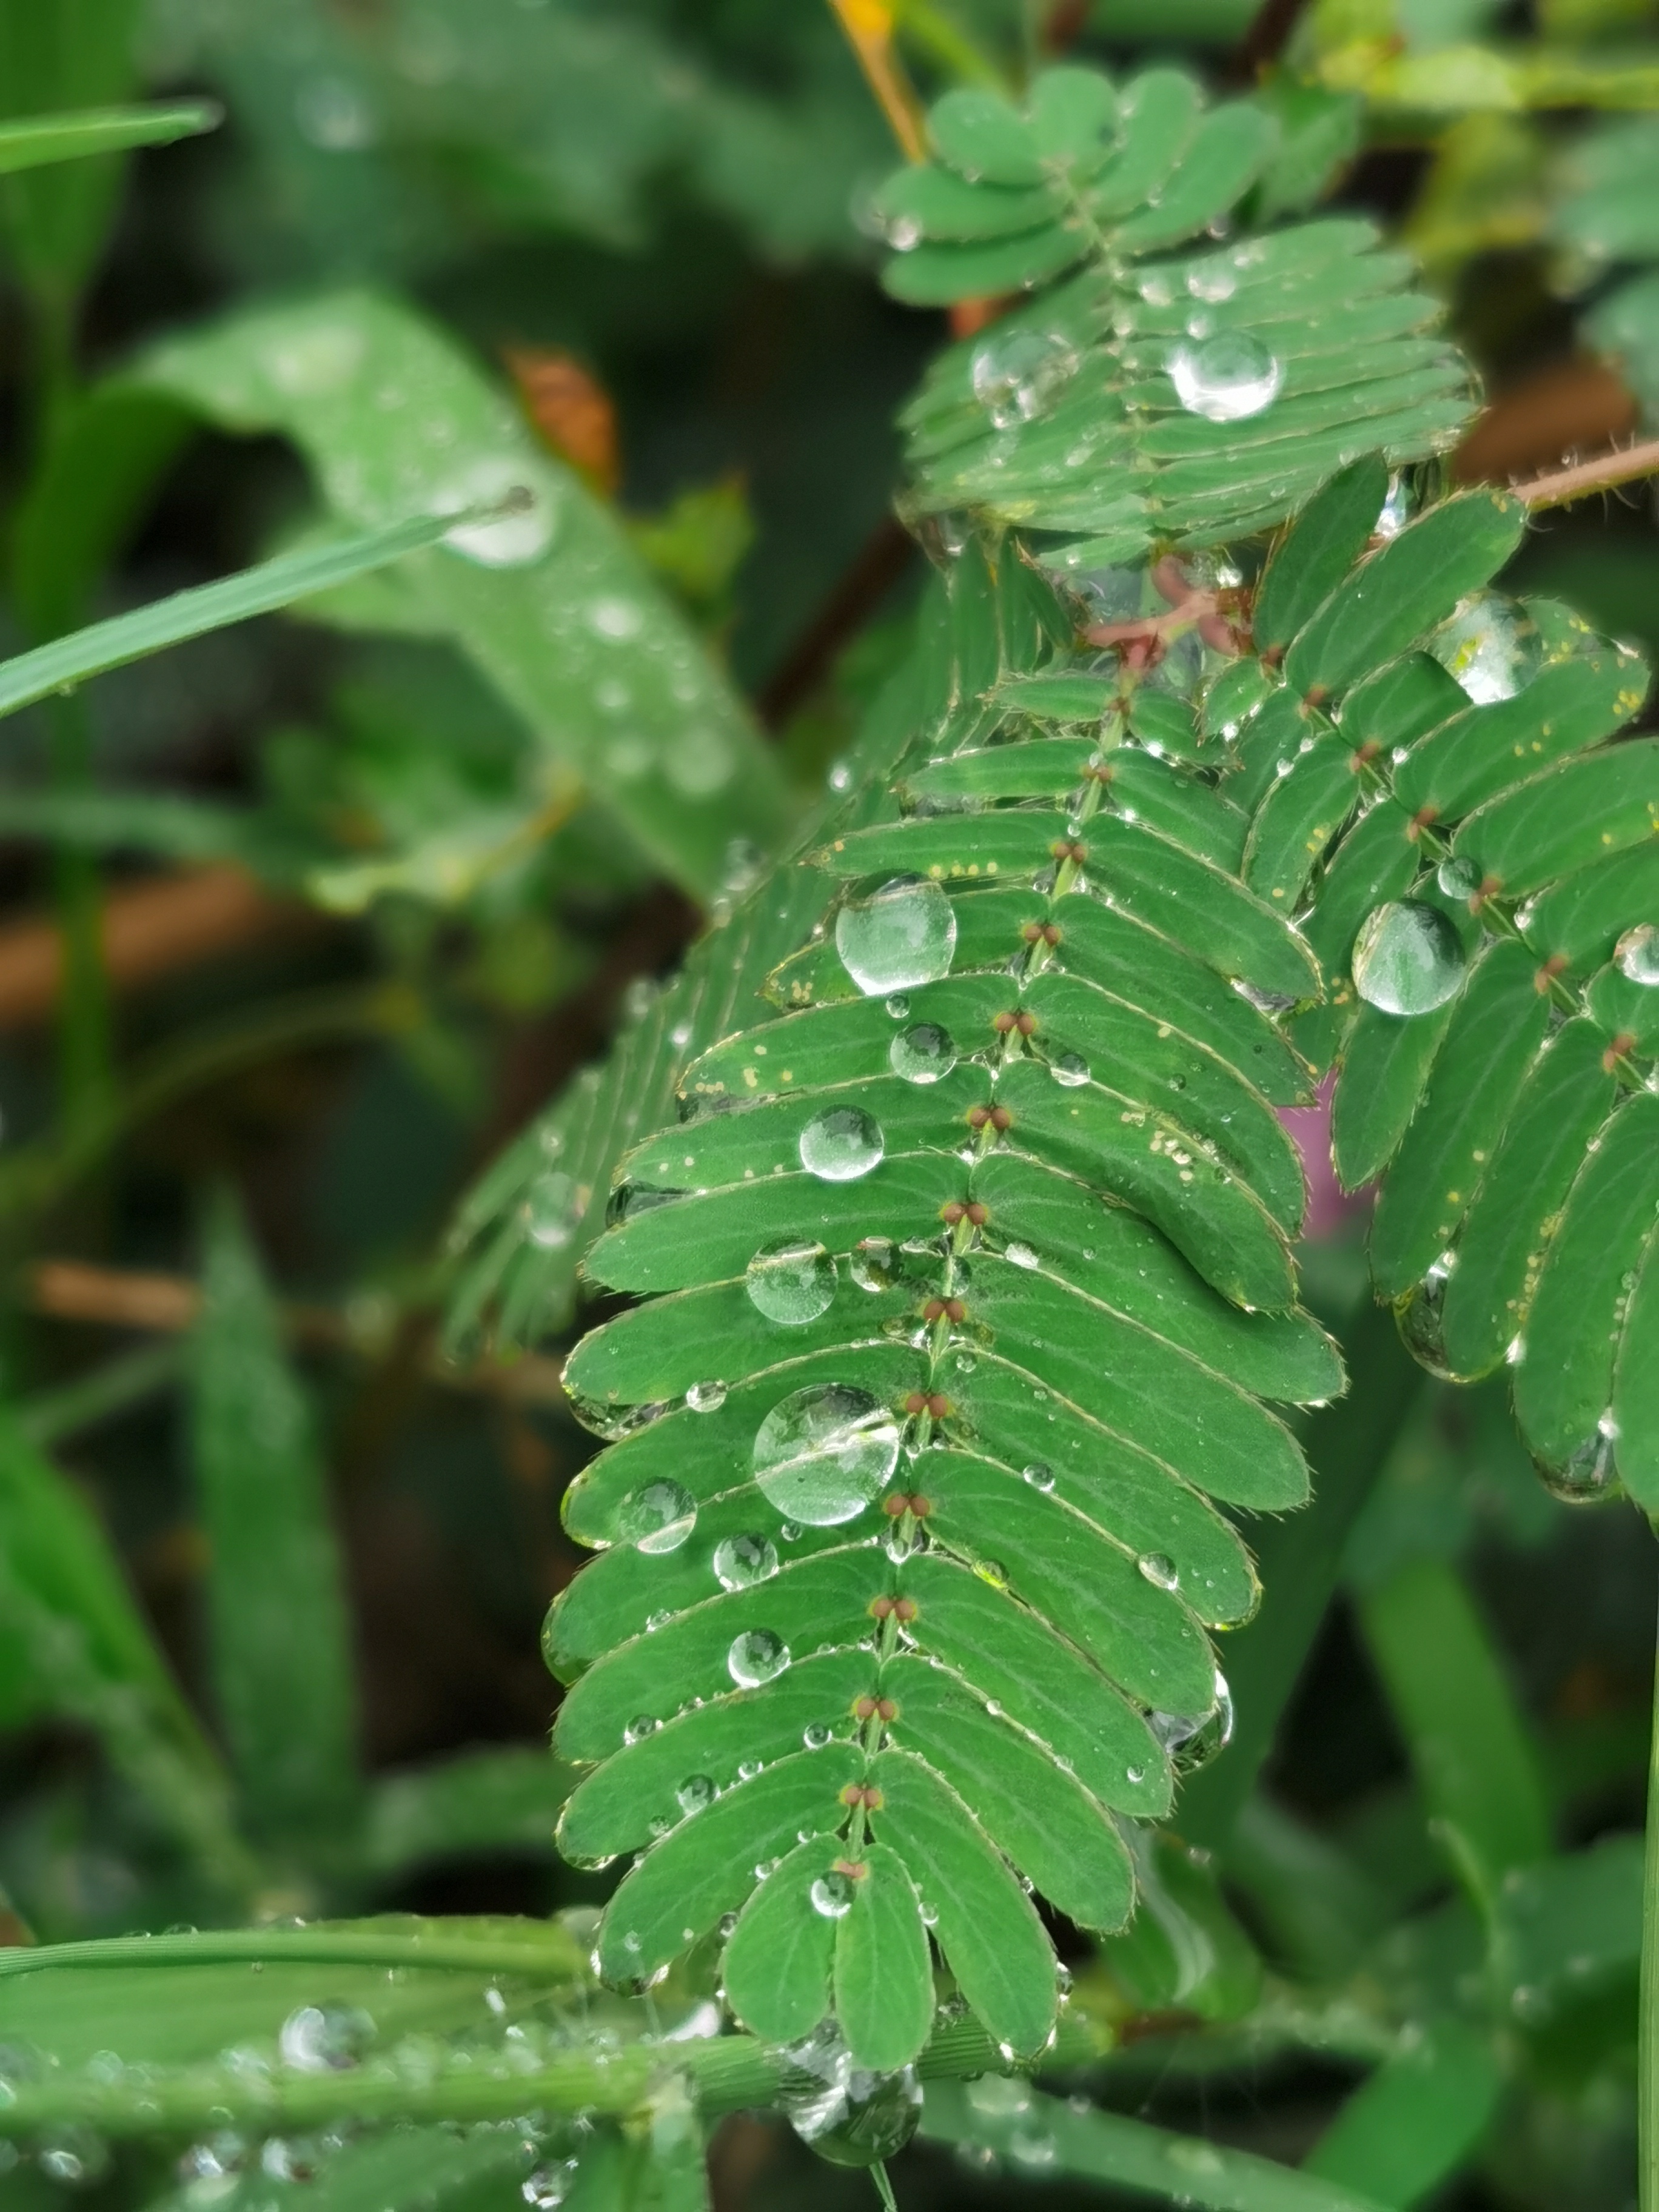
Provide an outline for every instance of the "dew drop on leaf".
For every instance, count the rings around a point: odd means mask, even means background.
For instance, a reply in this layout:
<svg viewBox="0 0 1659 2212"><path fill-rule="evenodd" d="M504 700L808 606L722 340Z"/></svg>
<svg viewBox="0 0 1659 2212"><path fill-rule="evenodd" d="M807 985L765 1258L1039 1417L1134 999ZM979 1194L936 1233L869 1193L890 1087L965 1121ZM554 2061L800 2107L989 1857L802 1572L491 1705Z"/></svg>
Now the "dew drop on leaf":
<svg viewBox="0 0 1659 2212"><path fill-rule="evenodd" d="M1054 1081L1065 1087L1079 1087L1090 1080L1089 1066L1080 1054L1072 1052L1060 1054L1050 1063L1050 1073Z"/></svg>
<svg viewBox="0 0 1659 2212"><path fill-rule="evenodd" d="M889 996L884 1002L885 1011L891 1020L899 1021L907 1019L910 1011L910 1001L907 994L896 993Z"/></svg>
<svg viewBox="0 0 1659 2212"><path fill-rule="evenodd" d="M691 1410L701 1413L716 1412L725 1402L727 1394L727 1386L724 1381L715 1379L693 1382L685 1392L686 1404Z"/></svg>
<svg viewBox="0 0 1659 2212"><path fill-rule="evenodd" d="M1538 1465L1544 1485L1554 1497L1568 1504L1596 1503L1613 1495L1618 1485L1616 1456L1617 1425L1610 1414L1603 1414L1595 1433L1558 1466Z"/></svg>
<svg viewBox="0 0 1659 2212"><path fill-rule="evenodd" d="M683 1813L689 1815L704 1808L714 1801L718 1793L715 1785L710 1778L702 1774L694 1774L679 1784L676 1793L677 1801Z"/></svg>
<svg viewBox="0 0 1659 2212"><path fill-rule="evenodd" d="M1284 383L1284 364L1261 342L1249 332L1233 331L1178 348L1170 360L1169 371L1182 408L1216 423L1243 420L1261 413L1276 398Z"/></svg>
<svg viewBox="0 0 1659 2212"><path fill-rule="evenodd" d="M1389 901L1374 909L1360 928L1352 955L1353 981L1359 997L1381 1012L1399 1016L1419 1015L1447 1002L1461 988L1466 968L1465 955L1453 923L1437 908L1416 901Z"/></svg>
<svg viewBox="0 0 1659 2212"><path fill-rule="evenodd" d="M757 1484L769 1500L786 1518L813 1526L834 1526L852 1519L873 1499L896 1468L900 1444L900 1428L892 1411L868 1392L848 1385L830 1383L810 1386L783 1399L766 1417L756 1436L751 1459Z"/></svg>
<svg viewBox="0 0 1659 2212"><path fill-rule="evenodd" d="M1467 900L1474 896L1480 890L1481 874L1478 866L1465 855L1452 855L1440 861L1436 872L1437 886L1443 896L1454 900Z"/></svg>
<svg viewBox="0 0 1659 2212"><path fill-rule="evenodd" d="M1621 974L1631 982L1647 987L1659 986L1659 929L1650 924L1642 924L1623 933L1614 949L1614 961Z"/></svg>
<svg viewBox="0 0 1659 2212"><path fill-rule="evenodd" d="M536 2166L520 2185L522 2199L537 2212L555 2212L564 2202L577 2175L577 2160L574 2159L556 2161L546 2161Z"/></svg>
<svg viewBox="0 0 1659 2212"><path fill-rule="evenodd" d="M622 1536L646 1554L661 1554L677 1550L690 1536L696 1517L696 1500L681 1484L668 1479L660 1479L641 1486L624 1499L617 1514L617 1524Z"/></svg>
<svg viewBox="0 0 1659 2212"><path fill-rule="evenodd" d="M823 1182L842 1182L860 1179L878 1166L884 1152L884 1139L878 1121L861 1108L840 1106L823 1110L808 1121L799 1134L798 1151L803 1168Z"/></svg>
<svg viewBox="0 0 1659 2212"><path fill-rule="evenodd" d="M834 1299L836 1285L836 1264L823 1245L812 1240L786 1238L763 1246L750 1261L745 1273L745 1285L750 1303L768 1319L789 1328L806 1325L825 1312Z"/></svg>
<svg viewBox="0 0 1659 2212"><path fill-rule="evenodd" d="M1023 1470L1023 1479L1030 1486L1045 1495L1054 1490L1055 1480L1052 1468L1043 1462L1028 1464Z"/></svg>
<svg viewBox="0 0 1659 2212"><path fill-rule="evenodd" d="M806 2077L806 2085L785 2092L780 2101L795 2134L829 2163L864 2168L894 2156L913 2136L921 2114L922 2092L913 2067L891 2074L872 2074L854 2068L834 2018L784 2053L794 2075Z"/></svg>
<svg viewBox="0 0 1659 2212"><path fill-rule="evenodd" d="M1175 1562L1164 1554L1153 1553L1139 1556L1137 1561L1138 1569L1143 1578L1158 1589L1166 1591L1173 1591L1178 1587L1179 1575Z"/></svg>
<svg viewBox="0 0 1659 2212"><path fill-rule="evenodd" d="M375 2024L368 2014L356 2007L332 2004L301 2006L290 2013L283 2021L278 2035L278 2047L283 2063L295 2071L317 2074L349 2069L360 2063L375 2038Z"/></svg>
<svg viewBox="0 0 1659 2212"><path fill-rule="evenodd" d="M714 1572L723 1588L728 1590L744 1589L768 1580L780 1571L777 1551L769 1540L759 1534L744 1534L723 1539L715 1547L713 1556Z"/></svg>
<svg viewBox="0 0 1659 2212"><path fill-rule="evenodd" d="M834 1920L842 1919L851 1909L854 1896L854 1884L847 1874L833 1870L814 1880L808 1893L813 1910L823 1917Z"/></svg>
<svg viewBox="0 0 1659 2212"><path fill-rule="evenodd" d="M750 1630L739 1634L730 1645L726 1658L727 1671L739 1688L757 1688L780 1676L792 1662L788 1646L774 1632L768 1630Z"/></svg>
<svg viewBox="0 0 1659 2212"><path fill-rule="evenodd" d="M647 1714L641 1714L635 1717L627 1725L623 1733L624 1743L631 1746L658 1732L662 1723L657 1717Z"/></svg>
<svg viewBox="0 0 1659 2212"><path fill-rule="evenodd" d="M948 1031L937 1024L923 1023L912 1025L892 1038L888 1056L893 1073L909 1082L921 1086L937 1082L951 1071L957 1060L957 1045Z"/></svg>
<svg viewBox="0 0 1659 2212"><path fill-rule="evenodd" d="M853 1249L850 1264L853 1279L860 1287L872 1293L890 1289L898 1279L902 1266L898 1247L888 1238L872 1237L861 1240Z"/></svg>
<svg viewBox="0 0 1659 2212"><path fill-rule="evenodd" d="M562 1249L570 1243L581 1213L578 1187L573 1176L562 1170L552 1168L538 1176L530 1185L522 1204L521 1217L528 1240L540 1249L550 1250Z"/></svg>
<svg viewBox="0 0 1659 2212"><path fill-rule="evenodd" d="M1040 1256L1031 1246L1016 1239L1006 1246L1003 1257L1011 1264L1026 1271L1036 1270L1040 1266Z"/></svg>
<svg viewBox="0 0 1659 2212"><path fill-rule="evenodd" d="M851 979L866 996L883 995L939 979L948 973L956 943L957 919L949 899L939 884L913 875L891 878L868 898L843 905L836 917L836 950Z"/></svg>
<svg viewBox="0 0 1659 2212"><path fill-rule="evenodd" d="M1481 592L1470 599L1432 636L1428 648L1474 704L1491 704L1516 696L1543 665L1543 642L1536 628L1515 604L1498 593Z"/></svg>
<svg viewBox="0 0 1659 2212"><path fill-rule="evenodd" d="M806 1725L803 1732L803 1745L805 1749L811 1751L825 1748L833 1739L833 1730L828 1723L816 1723Z"/></svg>
<svg viewBox="0 0 1659 2212"><path fill-rule="evenodd" d="M1007 430L1041 414L1077 373L1081 356L1069 340L1057 333L1014 329L990 335L977 346L972 357L971 382L975 396L995 428Z"/></svg>

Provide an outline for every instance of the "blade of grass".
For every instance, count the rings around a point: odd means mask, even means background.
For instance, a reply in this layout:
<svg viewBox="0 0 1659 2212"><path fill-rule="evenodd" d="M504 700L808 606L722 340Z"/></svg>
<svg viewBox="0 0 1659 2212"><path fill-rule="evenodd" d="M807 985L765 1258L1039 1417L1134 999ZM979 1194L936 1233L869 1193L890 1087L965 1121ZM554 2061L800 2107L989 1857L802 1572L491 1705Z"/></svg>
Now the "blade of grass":
<svg viewBox="0 0 1659 2212"><path fill-rule="evenodd" d="M216 101L191 100L91 109L28 118L0 125L0 174L11 174L45 165L144 146L167 143L211 131L222 120L223 111Z"/></svg>

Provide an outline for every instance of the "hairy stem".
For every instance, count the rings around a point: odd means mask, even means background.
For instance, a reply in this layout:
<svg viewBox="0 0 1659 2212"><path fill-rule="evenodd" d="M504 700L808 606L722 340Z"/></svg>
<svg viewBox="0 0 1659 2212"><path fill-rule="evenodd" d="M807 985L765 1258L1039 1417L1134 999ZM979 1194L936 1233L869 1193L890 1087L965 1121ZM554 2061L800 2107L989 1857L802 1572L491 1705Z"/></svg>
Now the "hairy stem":
<svg viewBox="0 0 1659 2212"><path fill-rule="evenodd" d="M1626 447L1613 449L1581 463L1511 486L1512 493L1534 511L1566 505L1595 493L1659 473L1659 439L1650 439Z"/></svg>

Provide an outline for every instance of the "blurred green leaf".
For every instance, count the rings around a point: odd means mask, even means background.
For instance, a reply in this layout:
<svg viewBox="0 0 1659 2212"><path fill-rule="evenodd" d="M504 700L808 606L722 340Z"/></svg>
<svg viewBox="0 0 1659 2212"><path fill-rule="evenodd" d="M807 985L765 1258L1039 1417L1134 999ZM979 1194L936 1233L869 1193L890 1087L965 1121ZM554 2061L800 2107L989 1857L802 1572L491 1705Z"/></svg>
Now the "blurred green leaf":
<svg viewBox="0 0 1659 2212"><path fill-rule="evenodd" d="M126 100L135 85L137 0L56 0L45 7L32 0L4 0L0 8L0 112L46 123L69 112L107 108ZM70 305L91 274L113 219L125 165L112 154L16 174L0 185L0 210L17 270L53 325L43 336L49 376L60 379L66 374L66 321Z"/></svg>
<svg viewBox="0 0 1659 2212"><path fill-rule="evenodd" d="M1442 1560L1424 1557L1398 1569L1358 1597L1362 1632L1419 1779L1431 1820L1438 1822L1456 1870L1480 1903L1492 1899L1504 1875L1541 1861L1549 1849L1549 1820L1536 1757L1504 1675L1503 1662L1455 1571Z"/></svg>
<svg viewBox="0 0 1659 2212"><path fill-rule="evenodd" d="M222 119L222 112L213 103L194 101L106 109L35 117L0 125L0 176L11 174L60 161L146 145L167 143L213 129Z"/></svg>
<svg viewBox="0 0 1659 2212"><path fill-rule="evenodd" d="M310 1409L287 1360L273 1303L237 1202L222 1188L206 1209L201 1314L195 1328L190 1371L193 1476L210 1551L207 1601L214 1692L252 1824L264 1835L321 1860L339 1853L358 1811L356 1693L340 1567Z"/></svg>
<svg viewBox="0 0 1659 2212"><path fill-rule="evenodd" d="M1401 2212L1422 2202L1458 2172L1475 2152L1494 2117L1504 2081L1499 2054L1490 2035L1450 2019L1433 2022L1410 2047L1386 2063L1348 2100L1304 2161L1302 2171L1352 2190Z"/></svg>
<svg viewBox="0 0 1659 2212"><path fill-rule="evenodd" d="M482 1749L374 1782L368 1799L362 1847L363 1863L374 1873L388 1876L448 1858L498 1853L553 1854L553 1828L573 1783L570 1772L542 1750Z"/></svg>
<svg viewBox="0 0 1659 2212"><path fill-rule="evenodd" d="M231 1828L225 1778L181 1698L106 1540L88 1505L6 1417L0 1417L0 1725L10 1727L41 1713L74 1719L95 1733L112 1765L143 1801L152 1818L194 1858L210 1884L234 1893L246 1890L254 1872L245 1848Z"/></svg>
<svg viewBox="0 0 1659 2212"><path fill-rule="evenodd" d="M572 471L537 448L522 418L435 328L392 300L348 293L290 307L254 312L155 349L143 365L143 378L233 431L284 430L305 450L335 514L361 529L418 505L454 515L527 491L523 511L455 530L452 547L405 572L422 599L555 759L572 766L656 863L696 895L708 899L726 881L734 841L769 848L785 828L788 811L780 773L729 684L653 582L620 524Z"/></svg>

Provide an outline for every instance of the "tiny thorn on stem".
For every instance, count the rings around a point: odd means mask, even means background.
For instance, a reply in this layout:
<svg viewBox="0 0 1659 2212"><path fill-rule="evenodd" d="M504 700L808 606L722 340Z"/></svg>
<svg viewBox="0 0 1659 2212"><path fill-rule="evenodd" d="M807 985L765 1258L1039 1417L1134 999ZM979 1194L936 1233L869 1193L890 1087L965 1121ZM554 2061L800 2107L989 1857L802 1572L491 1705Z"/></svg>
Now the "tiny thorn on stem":
<svg viewBox="0 0 1659 2212"><path fill-rule="evenodd" d="M1609 490L1659 472L1659 437L1608 451L1565 468L1510 485L1510 491L1534 511L1566 505L1598 491Z"/></svg>

